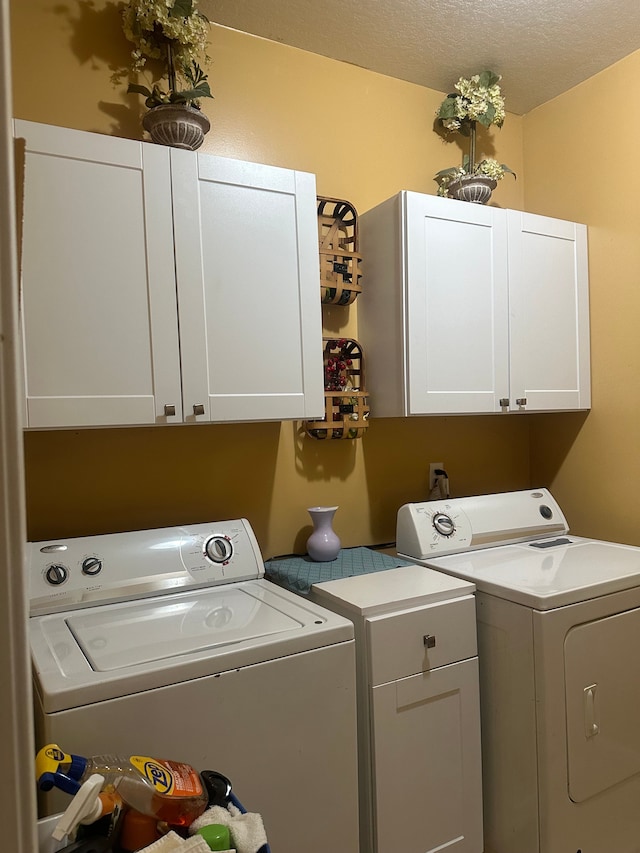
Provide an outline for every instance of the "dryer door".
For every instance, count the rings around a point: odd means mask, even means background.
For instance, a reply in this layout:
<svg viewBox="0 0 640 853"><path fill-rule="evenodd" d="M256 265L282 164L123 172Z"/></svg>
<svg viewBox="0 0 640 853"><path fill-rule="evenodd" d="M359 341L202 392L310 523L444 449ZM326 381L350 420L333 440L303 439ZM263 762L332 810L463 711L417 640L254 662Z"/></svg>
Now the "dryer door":
<svg viewBox="0 0 640 853"><path fill-rule="evenodd" d="M569 796L575 802L581 802L640 772L640 654L640 609L637 608L571 628L565 639L565 667Z"/></svg>

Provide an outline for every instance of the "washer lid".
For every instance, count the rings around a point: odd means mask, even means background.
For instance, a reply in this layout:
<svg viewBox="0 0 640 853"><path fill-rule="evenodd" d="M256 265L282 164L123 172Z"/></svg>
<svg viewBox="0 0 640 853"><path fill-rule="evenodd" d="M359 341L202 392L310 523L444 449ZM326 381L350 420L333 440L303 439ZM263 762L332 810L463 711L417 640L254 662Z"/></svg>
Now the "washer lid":
<svg viewBox="0 0 640 853"><path fill-rule="evenodd" d="M30 617L29 631L35 686L46 714L239 669L353 640L354 627L352 622L267 581L259 579L225 586L159 596L153 598Z"/></svg>
<svg viewBox="0 0 640 853"><path fill-rule="evenodd" d="M479 591L489 593L540 610L576 603L640 585L640 548L596 540L566 536L516 545L509 545L421 561L423 565L472 581Z"/></svg>
<svg viewBox="0 0 640 853"><path fill-rule="evenodd" d="M162 598L144 601L131 606L112 607L68 616L66 623L93 669L97 671L108 671L151 662L208 649L214 649L244 641L249 641L302 628L302 622L260 601L247 590L230 586L202 592L195 596L178 596L166 601Z"/></svg>

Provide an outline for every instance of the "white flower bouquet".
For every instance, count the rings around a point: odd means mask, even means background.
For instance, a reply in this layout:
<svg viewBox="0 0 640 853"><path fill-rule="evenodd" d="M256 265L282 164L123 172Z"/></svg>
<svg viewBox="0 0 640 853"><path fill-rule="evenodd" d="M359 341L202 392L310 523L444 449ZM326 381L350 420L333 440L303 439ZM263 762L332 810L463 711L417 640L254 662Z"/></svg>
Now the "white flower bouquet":
<svg viewBox="0 0 640 853"><path fill-rule="evenodd" d="M133 43L131 72L138 73L147 69L147 60L158 60L162 72L161 79L167 77L167 84L163 85L160 81L153 81L151 88L136 84L130 84L127 91L145 96L145 105L150 108L161 104L178 103L199 108L199 98L213 97L205 74L199 62L207 65L210 61L207 51L209 31L209 21L197 10L197 0L128 0L123 10L123 31L128 40ZM116 83L122 76L122 72L113 76Z"/></svg>
<svg viewBox="0 0 640 853"><path fill-rule="evenodd" d="M436 124L447 133L458 133L470 139L469 154L464 154L461 166L444 169L437 173L434 179L438 182L438 195L447 197L452 184L467 176L481 176L497 182L503 178L506 173L516 175L506 164L501 164L491 158L485 158L476 163L475 159L476 129L477 122L488 129L492 124L502 128L505 117L505 107L499 84L501 77L489 70L468 78L460 78L455 85L456 91L445 98L436 114Z"/></svg>

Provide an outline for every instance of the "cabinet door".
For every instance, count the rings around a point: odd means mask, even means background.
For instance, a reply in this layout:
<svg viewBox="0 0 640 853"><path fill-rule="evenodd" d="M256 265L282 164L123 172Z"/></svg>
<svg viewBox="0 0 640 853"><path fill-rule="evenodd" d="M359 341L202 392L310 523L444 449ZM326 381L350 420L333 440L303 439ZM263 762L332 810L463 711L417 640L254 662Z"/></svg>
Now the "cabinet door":
<svg viewBox="0 0 640 853"><path fill-rule="evenodd" d="M477 657L372 688L372 723L376 853L433 853L444 849L458 853L479 853L483 850L480 724Z"/></svg>
<svg viewBox="0 0 640 853"><path fill-rule="evenodd" d="M124 424L165 423L181 419L180 385L169 161L167 149L128 140L26 122L15 121L18 163L24 150L24 215L22 241L22 328L25 366L26 424L32 427L95 426ZM164 416L164 404L175 406L175 417Z"/></svg>
<svg viewBox="0 0 640 853"><path fill-rule="evenodd" d="M526 400L520 407L529 411L587 409L590 405L588 272L586 227L576 223L508 210L511 405L517 408L516 400Z"/></svg>
<svg viewBox="0 0 640 853"><path fill-rule="evenodd" d="M505 212L499 209L413 193L406 193L405 228L406 307L405 315L408 367L408 414L479 413L501 411L501 398L508 397L508 331L506 229Z"/></svg>
<svg viewBox="0 0 640 853"><path fill-rule="evenodd" d="M171 155L185 420L232 421L302 419L322 415L324 408L315 179L311 174L176 150Z"/></svg>

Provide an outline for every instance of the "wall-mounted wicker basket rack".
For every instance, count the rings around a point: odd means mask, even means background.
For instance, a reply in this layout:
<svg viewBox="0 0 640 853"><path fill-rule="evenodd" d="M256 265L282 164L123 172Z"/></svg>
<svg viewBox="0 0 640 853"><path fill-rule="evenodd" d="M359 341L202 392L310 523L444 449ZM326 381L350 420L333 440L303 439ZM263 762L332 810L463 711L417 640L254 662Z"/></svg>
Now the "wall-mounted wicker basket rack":
<svg viewBox="0 0 640 853"><path fill-rule="evenodd" d="M358 251L357 211L348 201L318 196L318 225L320 260L320 276L321 300L323 304L347 305L353 303L361 291L361 257Z"/></svg>
<svg viewBox="0 0 640 853"><path fill-rule="evenodd" d="M325 403L325 414L323 419L304 422L305 433L314 439L356 439L362 437L369 425L369 416L370 410L365 382L364 356L359 342L350 338L331 339L323 337L324 347Z"/></svg>

